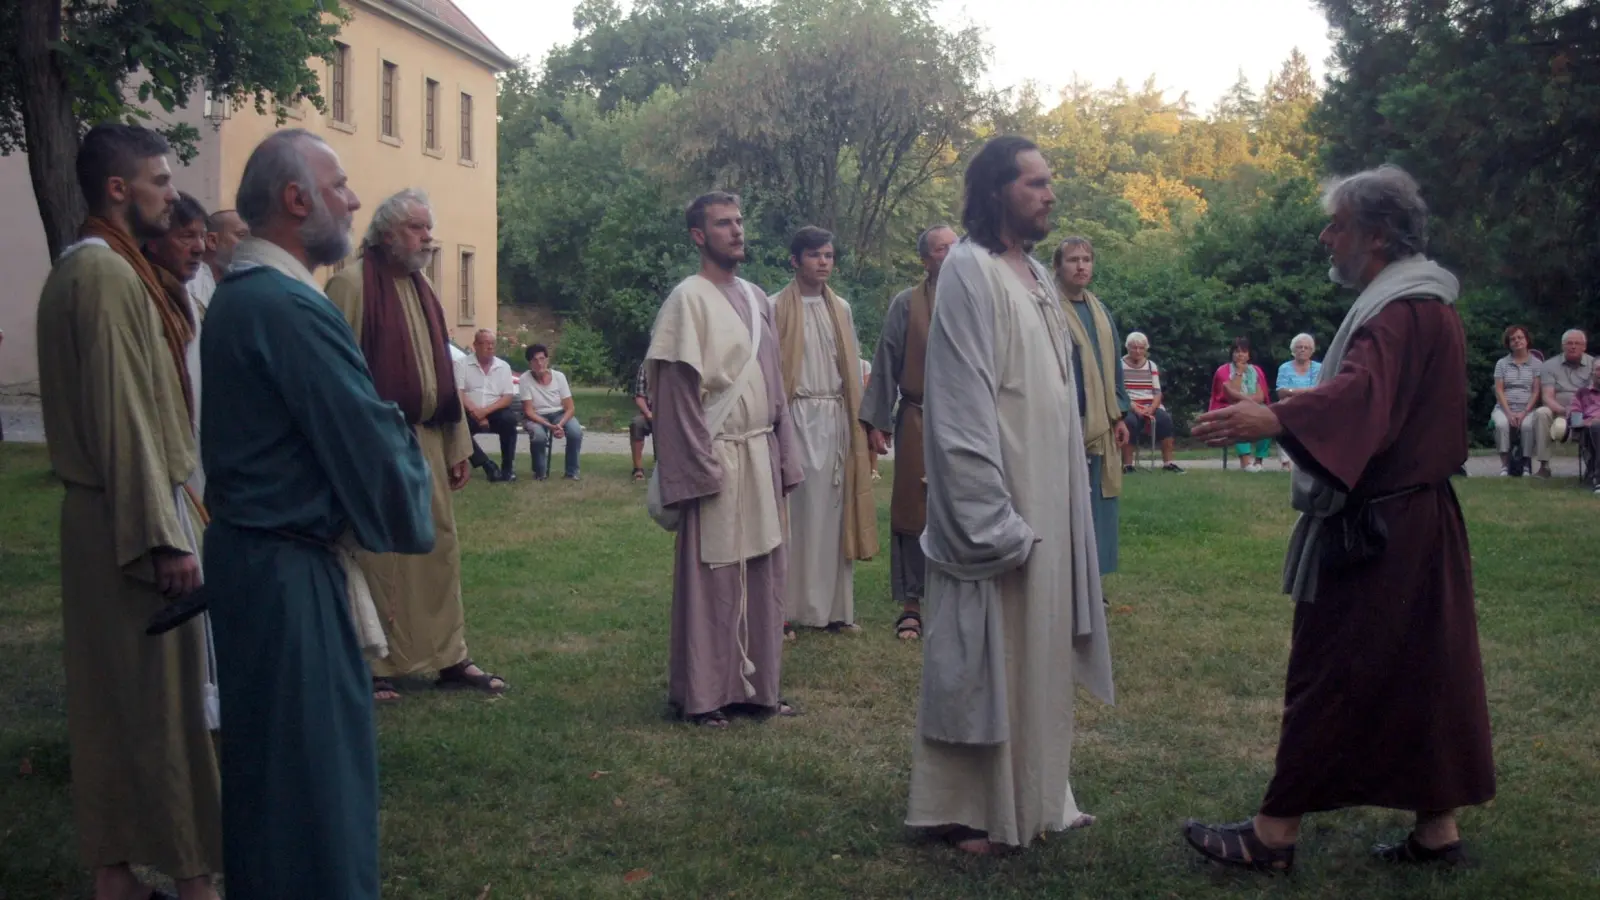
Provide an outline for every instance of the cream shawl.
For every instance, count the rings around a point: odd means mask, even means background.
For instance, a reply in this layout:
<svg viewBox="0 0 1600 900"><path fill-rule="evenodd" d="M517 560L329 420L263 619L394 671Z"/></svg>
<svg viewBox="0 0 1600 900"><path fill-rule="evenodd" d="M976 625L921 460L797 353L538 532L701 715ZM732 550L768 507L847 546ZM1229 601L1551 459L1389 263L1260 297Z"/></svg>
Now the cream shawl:
<svg viewBox="0 0 1600 900"><path fill-rule="evenodd" d="M758 367L712 440L713 450L723 471L723 490L699 501L701 562L714 567L735 564L770 553L783 542L779 500L773 488L772 462L769 447L774 419L763 374ZM661 364L677 362L691 366L700 377L700 399L707 407L736 382L754 350L748 330L718 286L697 273L684 280L671 292L658 313L646 359L648 384L658 384ZM747 283L739 280L751 301L749 315L759 317L764 313Z"/></svg>

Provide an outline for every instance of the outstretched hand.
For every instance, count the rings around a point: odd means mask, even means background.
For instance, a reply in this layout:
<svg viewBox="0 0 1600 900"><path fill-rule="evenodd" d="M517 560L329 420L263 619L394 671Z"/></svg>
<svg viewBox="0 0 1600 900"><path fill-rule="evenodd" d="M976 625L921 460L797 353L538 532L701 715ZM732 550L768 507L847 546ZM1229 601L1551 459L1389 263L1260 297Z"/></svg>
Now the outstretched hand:
<svg viewBox="0 0 1600 900"><path fill-rule="evenodd" d="M1278 437L1284 430L1275 413L1268 407L1251 400L1242 400L1230 406L1203 414L1198 419L1192 435L1214 447Z"/></svg>

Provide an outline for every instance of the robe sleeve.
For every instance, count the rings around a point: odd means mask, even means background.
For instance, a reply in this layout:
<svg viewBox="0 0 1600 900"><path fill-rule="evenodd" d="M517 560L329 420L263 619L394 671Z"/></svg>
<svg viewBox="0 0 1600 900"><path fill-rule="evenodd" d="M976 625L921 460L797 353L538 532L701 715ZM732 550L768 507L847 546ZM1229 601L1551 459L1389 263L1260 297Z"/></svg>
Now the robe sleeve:
<svg viewBox="0 0 1600 900"><path fill-rule="evenodd" d="M872 375L865 392L859 417L862 422L877 430L890 433L894 431L894 414L904 359L906 334L909 317L909 292L902 292L893 299L886 313L880 337L872 362Z"/></svg>
<svg viewBox="0 0 1600 900"><path fill-rule="evenodd" d="M338 309L351 329L353 335L359 335L363 326L364 300L364 283L360 276L360 265L355 265L335 274L328 281L325 289L327 297Z"/></svg>
<svg viewBox="0 0 1600 900"><path fill-rule="evenodd" d="M130 272L126 278L109 274L93 281L96 294L86 315L88 333L82 354L84 394L94 406L83 418L86 444L92 447L113 521L116 562L131 577L153 582L155 575L151 551L162 548L191 553L195 552L179 517L167 456L170 433L165 433L156 390L158 367L173 365L156 325L147 328L141 319L150 303L143 286Z"/></svg>
<svg viewBox="0 0 1600 900"><path fill-rule="evenodd" d="M983 250L972 250L947 261L936 290L935 310L929 337L924 405L928 519L923 544L930 565L958 580L983 580L1020 567L1026 562L1036 537L1017 511L1007 486L1001 452L998 405L1000 375L997 361L994 289L975 256Z"/></svg>
<svg viewBox="0 0 1600 900"><path fill-rule="evenodd" d="M1311 474L1347 493L1352 492L1372 459L1390 446L1394 439L1391 426L1399 398L1404 357L1408 347L1414 348L1417 325L1413 304L1396 300L1354 334L1334 378L1313 391L1270 405L1284 429L1280 441L1296 464L1307 467Z"/></svg>
<svg viewBox="0 0 1600 900"><path fill-rule="evenodd" d="M655 415L653 436L656 443L661 497L664 505L670 506L715 495L722 489L723 470L715 455L700 396L700 376L691 364L680 362L661 362L657 370L652 389L652 404Z"/></svg>
<svg viewBox="0 0 1600 900"><path fill-rule="evenodd" d="M428 553L436 541L431 508L432 479L414 435L396 406L378 397L353 333L334 308L321 299L295 294L292 299L293 314L264 316L259 320L269 347L294 347L294 360L272 368L288 410L325 472L359 545L370 552Z"/></svg>

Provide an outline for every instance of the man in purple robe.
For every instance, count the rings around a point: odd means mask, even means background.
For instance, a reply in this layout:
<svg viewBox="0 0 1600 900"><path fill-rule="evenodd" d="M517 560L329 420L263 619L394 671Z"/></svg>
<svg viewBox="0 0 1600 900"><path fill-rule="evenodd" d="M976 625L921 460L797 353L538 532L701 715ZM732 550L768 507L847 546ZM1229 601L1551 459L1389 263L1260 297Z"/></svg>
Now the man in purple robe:
<svg viewBox="0 0 1600 900"><path fill-rule="evenodd" d="M655 481L663 507L678 511L669 670L669 702L686 721L708 727L727 727L730 714L792 715L795 711L779 696L786 568L784 498L802 479L789 418L771 306L762 290L736 275L745 253L739 198L716 191L696 199L685 214L690 235L700 252L701 269L675 287L658 313L646 362L658 457Z"/></svg>

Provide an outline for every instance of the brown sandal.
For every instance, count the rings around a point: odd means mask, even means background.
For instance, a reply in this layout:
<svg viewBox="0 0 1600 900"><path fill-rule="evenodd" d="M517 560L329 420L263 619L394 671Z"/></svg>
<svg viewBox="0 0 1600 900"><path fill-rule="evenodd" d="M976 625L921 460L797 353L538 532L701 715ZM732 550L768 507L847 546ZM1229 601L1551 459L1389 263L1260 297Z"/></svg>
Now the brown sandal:
<svg viewBox="0 0 1600 900"><path fill-rule="evenodd" d="M1462 842L1458 841L1436 848L1428 848L1416 840L1415 833L1410 833L1404 842L1398 843L1374 845L1371 852L1374 858L1383 862L1401 864L1424 864L1437 862L1452 867L1464 864L1467 860Z"/></svg>
<svg viewBox="0 0 1600 900"><path fill-rule="evenodd" d="M1272 848L1264 844L1256 833L1252 819L1221 825L1207 825L1192 819L1186 822L1182 833L1190 846L1206 858L1225 865L1273 874L1291 874L1294 862L1295 847Z"/></svg>
<svg viewBox="0 0 1600 900"><path fill-rule="evenodd" d="M400 701L402 696L393 683L386 678L372 678L373 699L376 704L388 704ZM379 697L378 694L390 694L394 696Z"/></svg>

